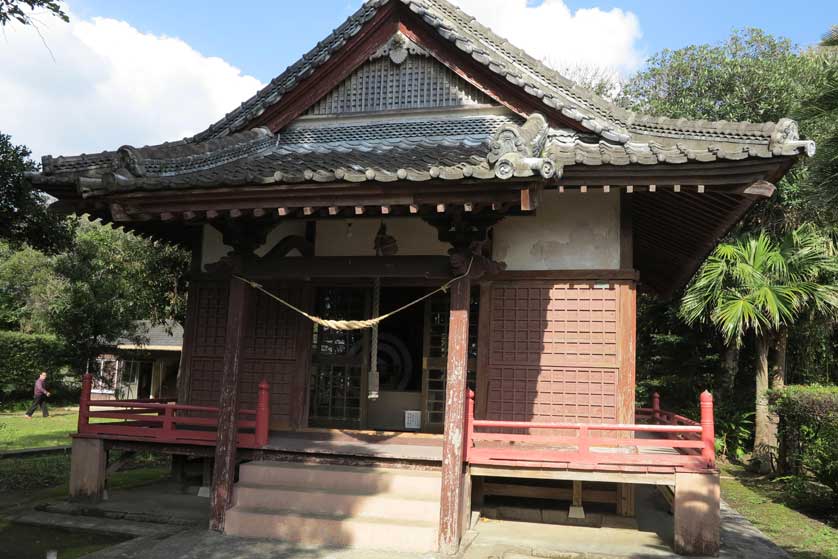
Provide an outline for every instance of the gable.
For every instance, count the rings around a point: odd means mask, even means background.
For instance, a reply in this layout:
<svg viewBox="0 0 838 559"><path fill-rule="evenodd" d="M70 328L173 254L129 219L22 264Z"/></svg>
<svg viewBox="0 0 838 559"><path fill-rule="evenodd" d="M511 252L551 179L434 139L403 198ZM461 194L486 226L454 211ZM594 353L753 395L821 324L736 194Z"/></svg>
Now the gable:
<svg viewBox="0 0 838 559"><path fill-rule="evenodd" d="M497 104L494 100L435 59L428 52L409 40L400 33L396 34L349 76L305 112L307 116L343 115L348 114L464 107Z"/></svg>

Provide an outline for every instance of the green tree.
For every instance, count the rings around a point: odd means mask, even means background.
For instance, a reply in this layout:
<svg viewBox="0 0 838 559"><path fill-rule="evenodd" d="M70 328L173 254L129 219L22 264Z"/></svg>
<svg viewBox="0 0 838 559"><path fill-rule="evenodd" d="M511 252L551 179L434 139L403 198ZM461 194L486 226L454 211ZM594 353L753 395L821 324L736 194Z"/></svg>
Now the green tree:
<svg viewBox="0 0 838 559"><path fill-rule="evenodd" d="M73 234L68 222L48 210L49 199L46 194L33 189L25 178L25 173L38 170L37 164L30 159L31 151L24 146L13 144L10 136L0 133L0 240L4 240L14 246L28 244L38 249L53 252L66 246Z"/></svg>
<svg viewBox="0 0 838 559"><path fill-rule="evenodd" d="M838 212L835 207L838 202L838 26L834 26L825 36L819 48L813 51L813 55L822 66L824 75L823 85L803 102L796 116L817 142L817 153L808 166L807 192L814 204L826 211L828 220L833 224L838 223Z"/></svg>
<svg viewBox="0 0 838 559"><path fill-rule="evenodd" d="M50 258L46 255L28 246L24 246L16 250L11 248L7 243L0 241L0 330L12 330L26 333L43 334L48 332L46 314L50 286L54 284L55 276Z"/></svg>
<svg viewBox="0 0 838 559"><path fill-rule="evenodd" d="M824 81L823 68L814 57L805 55L787 39L774 37L758 29L744 29L733 33L724 43L712 45L695 45L676 50L664 50L648 59L645 68L628 80L622 89L620 102L634 110L676 118L762 122L775 121L795 113L803 100L819 90ZM801 171L794 168L778 186L778 193L771 199L761 203L746 222L746 229L767 228L778 234L811 218L817 210L801 194Z"/></svg>
<svg viewBox="0 0 838 559"><path fill-rule="evenodd" d="M754 457L763 468L772 468L777 445L776 418L772 417L768 409L769 371L769 354L773 341L787 338L788 329L803 312L811 311L833 316L838 309L838 287L830 277L838 268L835 252L830 239L809 224L804 224L787 233L778 242L763 231L756 234L745 235L733 242L720 244L705 262L688 287L681 302L681 316L691 325L707 320L718 329L727 344L741 346L746 335L754 334L757 354ZM772 380L775 388L783 387L785 368L776 366ZM785 346L779 359L785 360Z"/></svg>
<svg viewBox="0 0 838 559"><path fill-rule="evenodd" d="M13 21L17 22L24 25L34 25L31 15L34 10L41 9L65 22L69 22L69 16L63 11L61 0L0 0L0 28Z"/></svg>
<svg viewBox="0 0 838 559"><path fill-rule="evenodd" d="M69 250L54 257L55 282L48 289L52 294L48 307L48 323L51 331L66 343L74 367L80 372L111 342L122 336L137 337L134 321L149 320L158 324L173 318L182 320L185 313L185 303L182 279L188 266L189 256L184 249L162 243L154 243L117 229L82 219Z"/></svg>

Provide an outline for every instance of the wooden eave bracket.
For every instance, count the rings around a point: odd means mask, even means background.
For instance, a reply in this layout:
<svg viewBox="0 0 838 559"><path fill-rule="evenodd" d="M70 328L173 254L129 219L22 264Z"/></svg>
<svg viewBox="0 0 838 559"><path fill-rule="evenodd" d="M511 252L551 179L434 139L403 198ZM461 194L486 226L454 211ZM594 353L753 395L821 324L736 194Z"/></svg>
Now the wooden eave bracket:
<svg viewBox="0 0 838 559"><path fill-rule="evenodd" d="M543 183L532 183L520 191L520 206L522 211L532 211L536 210L540 203L544 187Z"/></svg>
<svg viewBox="0 0 838 559"><path fill-rule="evenodd" d="M776 190L776 185L764 180L759 180L744 188L741 193L744 195L759 199L760 198L770 198Z"/></svg>

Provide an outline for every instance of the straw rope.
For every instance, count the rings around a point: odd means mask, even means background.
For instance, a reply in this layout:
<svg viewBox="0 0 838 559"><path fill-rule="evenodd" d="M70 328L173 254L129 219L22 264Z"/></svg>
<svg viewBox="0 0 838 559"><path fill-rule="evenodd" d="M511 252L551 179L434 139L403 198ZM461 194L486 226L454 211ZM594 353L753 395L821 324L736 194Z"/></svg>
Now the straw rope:
<svg viewBox="0 0 838 559"><path fill-rule="evenodd" d="M365 320L335 320L325 319L309 314L281 298L266 290L261 284L238 275L232 276L247 284L308 319L316 324L332 329L345 331L371 328L377 325L382 321L410 307L423 301L439 292L446 292L451 285L467 276L470 272L473 261L473 256L464 274L451 279L438 288L386 314Z"/></svg>

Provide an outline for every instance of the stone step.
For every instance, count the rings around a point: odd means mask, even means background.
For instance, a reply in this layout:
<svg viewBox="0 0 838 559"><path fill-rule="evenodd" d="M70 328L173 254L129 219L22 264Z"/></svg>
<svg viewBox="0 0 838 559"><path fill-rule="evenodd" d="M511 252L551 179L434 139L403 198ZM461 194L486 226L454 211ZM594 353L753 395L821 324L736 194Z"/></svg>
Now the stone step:
<svg viewBox="0 0 838 559"><path fill-rule="evenodd" d="M430 552L437 550L437 524L433 522L395 520L391 518L365 518L334 514L318 514L248 508L237 506L227 512L225 523L225 533L245 537L278 539L305 545L335 546L407 552Z"/></svg>
<svg viewBox="0 0 838 559"><path fill-rule="evenodd" d="M395 517L400 520L436 522L439 516L439 497L419 497L396 495L385 493L361 493L351 487L339 489L315 489L299 486L261 485L244 484L240 482L235 487L235 506L247 509L274 510L292 510L298 513L331 514L364 518L382 518Z"/></svg>
<svg viewBox="0 0 838 559"><path fill-rule="evenodd" d="M439 499L441 491L441 476L439 471L427 471L365 466L344 466L300 464L270 461L254 461L240 465L239 482L243 485L274 485L284 487L298 487L310 490L323 490L357 494L396 495L408 497L429 498Z"/></svg>

